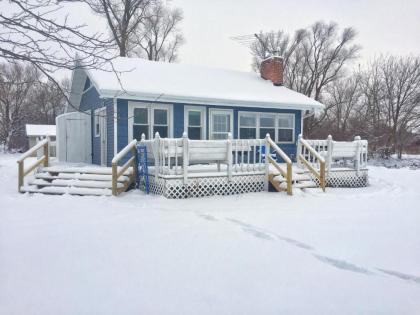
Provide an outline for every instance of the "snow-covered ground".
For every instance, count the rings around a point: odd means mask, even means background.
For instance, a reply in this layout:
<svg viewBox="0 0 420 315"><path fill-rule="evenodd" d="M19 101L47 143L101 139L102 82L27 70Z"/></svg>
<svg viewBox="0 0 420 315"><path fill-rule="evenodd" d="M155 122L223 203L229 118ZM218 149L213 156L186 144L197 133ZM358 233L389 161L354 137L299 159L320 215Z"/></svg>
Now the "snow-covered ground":
<svg viewBox="0 0 420 315"><path fill-rule="evenodd" d="M328 189L325 194L318 191L298 192L292 197L277 193L263 193L184 200L170 200L133 191L119 197L96 197L21 195L16 192L16 155L0 155L0 314L420 314L420 170L370 167L370 187L361 189Z"/></svg>

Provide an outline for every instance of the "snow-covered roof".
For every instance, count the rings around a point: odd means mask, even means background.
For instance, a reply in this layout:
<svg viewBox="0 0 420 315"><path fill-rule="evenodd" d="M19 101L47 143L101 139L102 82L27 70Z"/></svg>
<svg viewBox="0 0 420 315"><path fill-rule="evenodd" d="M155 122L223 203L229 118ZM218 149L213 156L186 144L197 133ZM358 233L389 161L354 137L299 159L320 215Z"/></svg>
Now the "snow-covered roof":
<svg viewBox="0 0 420 315"><path fill-rule="evenodd" d="M289 108L307 110L321 110L325 107L320 103L302 94L282 86L275 86L269 81L262 79L257 73L212 68L182 64L157 62L136 58L117 57L113 62L114 72L110 69L104 70L86 70L88 75L101 97L136 99L153 101L216 105L245 106L277 108Z"/></svg>
<svg viewBox="0 0 420 315"><path fill-rule="evenodd" d="M54 125L42 125L26 124L26 132L27 136L56 136L56 126Z"/></svg>

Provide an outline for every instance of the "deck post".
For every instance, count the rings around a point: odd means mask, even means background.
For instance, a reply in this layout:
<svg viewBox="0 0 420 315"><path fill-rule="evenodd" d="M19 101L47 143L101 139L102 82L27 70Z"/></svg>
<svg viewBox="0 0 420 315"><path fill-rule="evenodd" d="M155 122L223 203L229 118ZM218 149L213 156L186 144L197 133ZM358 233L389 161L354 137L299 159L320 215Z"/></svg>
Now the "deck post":
<svg viewBox="0 0 420 315"><path fill-rule="evenodd" d="M230 133L228 133L227 148L227 163L228 161L227 169L228 181L230 182L232 179L232 158L233 160L232 151L232 134Z"/></svg>
<svg viewBox="0 0 420 315"><path fill-rule="evenodd" d="M182 137L183 149L183 183L186 184L187 184L188 180L188 168L189 160L188 141L188 137L186 132L184 132Z"/></svg>
<svg viewBox="0 0 420 315"><path fill-rule="evenodd" d="M298 167L301 167L302 165L302 163L299 157L302 153L302 143L301 145L302 134L299 134L298 137L297 145L297 149L296 160Z"/></svg>
<svg viewBox="0 0 420 315"><path fill-rule="evenodd" d="M354 140L356 143L356 157L355 164L356 172L357 176L359 176L360 170L360 160L361 142L361 137L359 136L355 136Z"/></svg>
<svg viewBox="0 0 420 315"><path fill-rule="evenodd" d="M154 140L155 151L154 156L155 154L155 178L157 182L159 172L160 164L160 154L159 150L160 146L160 137L158 132L156 132Z"/></svg>
<svg viewBox="0 0 420 315"><path fill-rule="evenodd" d="M24 161L18 161L18 191L19 193L21 188L24 184Z"/></svg>
<svg viewBox="0 0 420 315"><path fill-rule="evenodd" d="M269 142L270 136L267 132L265 142L265 184L264 182L265 187L265 191L269 192L269 164L270 148L270 144Z"/></svg>
<svg viewBox="0 0 420 315"><path fill-rule="evenodd" d="M332 159L333 144L332 137L331 135L328 135L327 140L327 162L326 160L327 175L329 175L331 167Z"/></svg>
<svg viewBox="0 0 420 315"><path fill-rule="evenodd" d="M43 149L43 154L45 158L44 159L43 165L44 167L48 167L49 163L49 141L48 141L44 144Z"/></svg>

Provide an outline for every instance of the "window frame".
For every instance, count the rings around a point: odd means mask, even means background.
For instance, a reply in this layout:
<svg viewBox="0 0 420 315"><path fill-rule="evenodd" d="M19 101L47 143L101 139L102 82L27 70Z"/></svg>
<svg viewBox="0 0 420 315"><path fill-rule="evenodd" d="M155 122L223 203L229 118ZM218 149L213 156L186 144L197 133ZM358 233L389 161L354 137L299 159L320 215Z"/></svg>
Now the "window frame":
<svg viewBox="0 0 420 315"><path fill-rule="evenodd" d="M247 115L251 114L255 115L256 119L256 133L257 139L261 139L260 131L261 125L260 118L265 116L266 117L272 116L275 119L273 128L275 129L274 142L282 144L291 144L295 143L295 135L296 129L295 131L296 125L295 121L297 116L293 113L284 113L266 112L244 111L238 111L238 124L237 128L238 134L238 139L240 139L240 135L241 123L240 125L241 118L240 120L241 115ZM278 133L279 129L285 129L292 130L292 141L279 141L278 137ZM293 128L280 128L278 120L283 116L291 116L292 120ZM242 128L251 128L246 126ZM262 136L265 137L265 135ZM269 127L264 127L267 128Z"/></svg>
<svg viewBox="0 0 420 315"><path fill-rule="evenodd" d="M295 114L291 113L278 113L277 117L276 118L276 139L278 140L278 133L279 129L283 129L292 130L292 139L291 141L276 141L279 143L284 143L286 144L291 143L295 143L295 130L296 122L295 124L296 117L295 119ZM286 128L280 128L278 121L281 116L291 116L292 118L292 127Z"/></svg>
<svg viewBox="0 0 420 315"><path fill-rule="evenodd" d="M98 108L94 110L93 125L94 133L94 137L100 137L101 135L101 129L100 125L99 114L103 109L104 108ZM98 125L98 130L97 128Z"/></svg>
<svg viewBox="0 0 420 315"><path fill-rule="evenodd" d="M133 141L133 136L134 116L134 110L138 108L143 108L147 109L148 113L148 123L149 139L145 139L148 140L153 139L154 135L153 130L155 125L154 122L154 109L160 109L167 110L167 116L168 138L173 137L173 104L165 104L134 102L128 102L128 141ZM157 124L156 126L165 126L163 125ZM136 139L139 141L141 139Z"/></svg>
<svg viewBox="0 0 420 315"><path fill-rule="evenodd" d="M213 138L213 115L216 114L224 113L229 114L230 118L230 127L228 133L232 133L234 129L233 122L233 116L234 114L232 109L224 109L210 108L209 111L209 139L212 140L218 140Z"/></svg>
<svg viewBox="0 0 420 315"><path fill-rule="evenodd" d="M206 107L202 106L185 106L184 109L184 130L187 134L188 136L189 120L189 112L192 111L200 111L201 115L201 126L200 124L201 132L201 139L199 140L206 140L207 138L207 128L206 124L207 120L206 113ZM190 126L193 127L198 127L196 126Z"/></svg>

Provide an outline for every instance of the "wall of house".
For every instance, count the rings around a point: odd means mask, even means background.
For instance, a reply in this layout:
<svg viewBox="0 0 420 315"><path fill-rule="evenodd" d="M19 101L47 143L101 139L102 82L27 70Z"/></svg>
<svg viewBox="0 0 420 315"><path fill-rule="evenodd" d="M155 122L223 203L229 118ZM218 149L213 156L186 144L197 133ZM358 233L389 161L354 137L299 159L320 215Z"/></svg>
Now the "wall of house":
<svg viewBox="0 0 420 315"><path fill-rule="evenodd" d="M95 137L94 130L95 127L94 122L94 111L99 108L106 107L107 133L107 165L110 166L111 165L111 161L114 155L114 121L113 116L114 114L113 99L101 99L98 92L93 86L88 89L89 85L89 79L87 79L85 85L85 90L87 91L83 93L79 109L82 111L87 112L91 115L91 123L92 163L99 165L101 164L101 148L100 137Z"/></svg>
<svg viewBox="0 0 420 315"><path fill-rule="evenodd" d="M220 109L229 109L233 110L233 134L234 138L238 138L238 112L243 111L274 113L291 113L295 114L295 143L279 144L280 147L290 156L294 159L296 154L296 142L301 131L301 110L296 110L274 109L262 108L240 107L222 106L204 105L206 108L206 129L207 138L209 135L209 109L213 108ZM122 99L118 99L117 106L118 118L118 135L117 146L119 151L127 145L128 141L128 100ZM185 104L175 103L173 106L173 119L172 123L173 129L173 134L175 138L182 137L184 129L184 106L195 106L192 104ZM159 102L152 102L148 101L147 103L161 103ZM198 106L204 106L202 105L195 105Z"/></svg>

